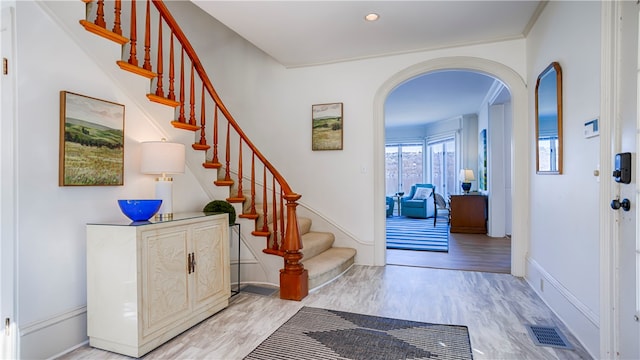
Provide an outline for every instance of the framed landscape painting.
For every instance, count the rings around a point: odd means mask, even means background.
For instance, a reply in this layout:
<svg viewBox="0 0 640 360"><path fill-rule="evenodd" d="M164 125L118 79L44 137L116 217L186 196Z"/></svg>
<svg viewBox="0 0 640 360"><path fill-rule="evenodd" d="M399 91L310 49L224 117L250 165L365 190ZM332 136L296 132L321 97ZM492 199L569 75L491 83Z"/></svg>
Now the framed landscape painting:
<svg viewBox="0 0 640 360"><path fill-rule="evenodd" d="M342 150L343 146L343 103L330 103L328 104L320 104L312 105L312 150Z"/></svg>
<svg viewBox="0 0 640 360"><path fill-rule="evenodd" d="M60 91L60 143L59 166L59 186L114 186L123 185L124 161L124 105L64 91Z"/></svg>

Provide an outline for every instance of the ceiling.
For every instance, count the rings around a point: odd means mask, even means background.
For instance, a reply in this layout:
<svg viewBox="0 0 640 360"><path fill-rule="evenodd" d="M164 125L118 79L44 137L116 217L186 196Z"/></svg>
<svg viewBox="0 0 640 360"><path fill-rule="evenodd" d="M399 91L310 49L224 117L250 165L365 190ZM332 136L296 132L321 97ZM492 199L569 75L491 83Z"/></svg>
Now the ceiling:
<svg viewBox="0 0 640 360"><path fill-rule="evenodd" d="M400 85L389 94L385 103L385 122L387 127L408 126L447 119L461 115L476 113L496 79L479 73L467 71L440 71L419 76Z"/></svg>
<svg viewBox="0 0 640 360"><path fill-rule="evenodd" d="M450 47L521 38L525 37L544 5L544 1L505 0L497 1L324 1L234 1L190 0L195 4L286 67L302 67ZM416 122L435 121L462 114L461 109L477 109L492 83L484 75L447 71L417 78L415 84L409 81L402 85L415 90L410 97L399 99L398 112L388 107L394 104L393 93L387 104L387 125L408 125ZM376 22L366 22L363 17L372 11L380 15ZM410 92L399 88L404 93Z"/></svg>

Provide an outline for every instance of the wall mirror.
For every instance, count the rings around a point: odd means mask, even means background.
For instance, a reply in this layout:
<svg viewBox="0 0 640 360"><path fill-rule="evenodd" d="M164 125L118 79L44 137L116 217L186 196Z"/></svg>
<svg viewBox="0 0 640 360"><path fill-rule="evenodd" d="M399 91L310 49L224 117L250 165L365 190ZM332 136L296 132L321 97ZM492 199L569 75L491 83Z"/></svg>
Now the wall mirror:
<svg viewBox="0 0 640 360"><path fill-rule="evenodd" d="M558 62L552 62L538 77L535 90L535 108L536 152L536 172L539 174L562 174L562 73L561 68Z"/></svg>

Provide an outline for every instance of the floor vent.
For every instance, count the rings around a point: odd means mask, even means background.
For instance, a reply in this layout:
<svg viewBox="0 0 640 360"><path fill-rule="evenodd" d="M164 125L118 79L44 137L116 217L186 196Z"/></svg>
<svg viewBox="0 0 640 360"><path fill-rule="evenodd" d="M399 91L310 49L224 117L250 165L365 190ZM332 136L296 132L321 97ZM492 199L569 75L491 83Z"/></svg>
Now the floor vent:
<svg viewBox="0 0 640 360"><path fill-rule="evenodd" d="M532 325L526 325L526 327L535 344L539 346L547 346L556 348L567 349L573 349L565 337L559 330L557 327L552 327Z"/></svg>
<svg viewBox="0 0 640 360"><path fill-rule="evenodd" d="M259 295L266 296L271 296L278 292L278 288L269 287L254 285L247 285L241 288L241 292L246 292Z"/></svg>

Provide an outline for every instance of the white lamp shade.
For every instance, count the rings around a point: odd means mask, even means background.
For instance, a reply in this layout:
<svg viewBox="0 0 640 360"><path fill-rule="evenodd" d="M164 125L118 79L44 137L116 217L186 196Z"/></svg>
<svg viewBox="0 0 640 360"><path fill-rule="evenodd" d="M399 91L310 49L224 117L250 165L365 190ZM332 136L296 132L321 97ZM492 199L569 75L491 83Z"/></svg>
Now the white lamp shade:
<svg viewBox="0 0 640 360"><path fill-rule="evenodd" d="M461 169L459 174L459 178L461 182L469 182L475 180L473 170L469 169Z"/></svg>
<svg viewBox="0 0 640 360"><path fill-rule="evenodd" d="M161 141L154 141L152 142L145 142L141 143L141 172L145 174L167 174L184 173L185 169L185 148L184 144Z"/></svg>

